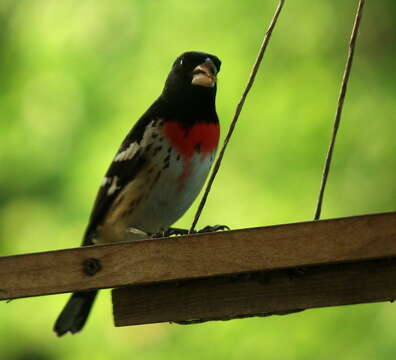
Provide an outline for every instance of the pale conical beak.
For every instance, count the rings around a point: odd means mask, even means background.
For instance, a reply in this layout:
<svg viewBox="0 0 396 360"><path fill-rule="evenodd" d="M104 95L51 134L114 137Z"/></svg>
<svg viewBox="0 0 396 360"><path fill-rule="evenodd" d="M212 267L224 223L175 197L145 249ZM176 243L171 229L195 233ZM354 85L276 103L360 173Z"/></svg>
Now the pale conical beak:
<svg viewBox="0 0 396 360"><path fill-rule="evenodd" d="M201 64L195 67L193 71L192 85L208 87L214 87L216 83L216 75L218 71L215 65L211 59L210 58L206 58L206 60Z"/></svg>

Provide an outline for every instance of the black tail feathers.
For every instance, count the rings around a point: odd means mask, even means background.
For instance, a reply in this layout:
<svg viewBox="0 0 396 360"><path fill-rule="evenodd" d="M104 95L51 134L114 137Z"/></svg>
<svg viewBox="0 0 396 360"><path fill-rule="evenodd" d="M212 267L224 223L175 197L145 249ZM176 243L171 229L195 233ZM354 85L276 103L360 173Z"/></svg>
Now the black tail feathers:
<svg viewBox="0 0 396 360"><path fill-rule="evenodd" d="M74 293L71 297L58 317L54 326L54 330L59 337L69 332L73 334L81 330L86 322L97 293L97 291L90 291L84 292Z"/></svg>

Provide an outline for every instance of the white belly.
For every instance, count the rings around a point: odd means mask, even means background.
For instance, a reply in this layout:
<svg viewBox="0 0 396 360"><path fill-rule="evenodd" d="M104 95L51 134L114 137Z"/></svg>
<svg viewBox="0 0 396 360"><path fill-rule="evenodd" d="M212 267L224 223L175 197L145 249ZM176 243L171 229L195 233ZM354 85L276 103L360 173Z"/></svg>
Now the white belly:
<svg viewBox="0 0 396 360"><path fill-rule="evenodd" d="M203 186L208 174L215 154L203 156L197 152L188 160L178 157L177 153L170 153L170 164L168 168L161 170L159 177L149 192L147 198L142 203L138 216L131 219L131 225L150 233L159 232L168 228L184 214L191 205L199 193Z"/></svg>
<svg viewBox="0 0 396 360"><path fill-rule="evenodd" d="M190 159L184 158L170 148L165 138L160 149L156 154L148 157L151 161L140 171L138 176L121 191L114 203L114 207L110 208L105 222L101 228L98 242L110 242L137 239L147 237L144 233L153 234L167 229L185 213L197 196L202 188L209 172L216 152L203 154L196 151ZM128 231L131 228L139 230L134 232ZM139 235L139 231L144 232Z"/></svg>

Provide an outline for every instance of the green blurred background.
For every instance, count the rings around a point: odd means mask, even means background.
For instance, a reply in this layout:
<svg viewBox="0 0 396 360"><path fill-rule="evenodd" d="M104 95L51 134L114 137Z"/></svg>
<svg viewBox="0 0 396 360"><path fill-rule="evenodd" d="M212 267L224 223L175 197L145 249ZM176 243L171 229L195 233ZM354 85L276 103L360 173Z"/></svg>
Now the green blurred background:
<svg viewBox="0 0 396 360"><path fill-rule="evenodd" d="M217 104L224 135L248 76L262 37L276 5L275 1L156 1L0 0L0 255L9 255L78 246L100 181L124 135L160 92L172 61L184 50L199 50L214 53L222 59ZM328 145L348 42L357 1L316 0L311 2L289 0L285 6L254 87L245 107L199 225L222 223L238 228L310 220L313 216L325 153ZM57 339L52 332L52 325L68 295L42 297L0 303L0 360L155 359L396 359L396 306L388 303L313 310L283 317L259 318L186 326L164 324L119 328L113 328L109 291L103 291L82 334ZM396 129L395 100L396 93L395 46L396 2L368 1L365 12L322 216L328 218L395 210ZM189 226L196 204L177 225Z"/></svg>

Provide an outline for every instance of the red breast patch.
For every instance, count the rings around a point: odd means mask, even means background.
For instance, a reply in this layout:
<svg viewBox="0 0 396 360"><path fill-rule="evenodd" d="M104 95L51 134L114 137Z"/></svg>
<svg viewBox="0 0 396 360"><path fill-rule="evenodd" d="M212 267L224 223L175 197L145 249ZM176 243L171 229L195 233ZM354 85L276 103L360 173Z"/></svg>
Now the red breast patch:
<svg viewBox="0 0 396 360"><path fill-rule="evenodd" d="M200 152L204 157L216 150L218 143L220 131L218 124L208 123L198 123L189 128L185 128L179 125L178 121L169 121L164 124L163 129L164 134L168 139L172 146L174 146L178 153L187 158L190 158L196 152Z"/></svg>

